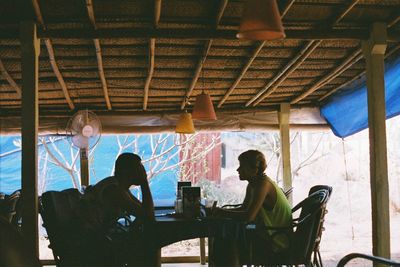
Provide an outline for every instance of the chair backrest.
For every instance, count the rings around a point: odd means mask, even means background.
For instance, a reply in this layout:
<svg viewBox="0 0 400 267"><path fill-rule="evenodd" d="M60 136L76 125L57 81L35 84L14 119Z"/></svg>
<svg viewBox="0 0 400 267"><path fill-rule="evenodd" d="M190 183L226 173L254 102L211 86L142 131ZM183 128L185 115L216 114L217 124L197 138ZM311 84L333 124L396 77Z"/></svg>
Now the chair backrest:
<svg viewBox="0 0 400 267"><path fill-rule="evenodd" d="M67 189L63 191L49 191L42 194L41 199L41 214L50 242L50 247L53 251L54 257L58 266L69 266L80 267L94 266L98 267L103 266L113 266L114 258L113 251L111 250L108 238L103 232L99 232L89 229L82 225L82 199L83 195L76 189Z"/></svg>
<svg viewBox="0 0 400 267"><path fill-rule="evenodd" d="M323 225L325 220L325 214L328 212L325 204L320 220L320 224L317 235L313 251L314 256L313 259L313 263L317 266L322 266L322 259L319 250L319 246L321 241L322 235L322 233L324 229ZM332 193L333 188L331 186L325 185L316 185L312 187L311 187L309 191L309 195L319 190L327 190L329 195L327 201L328 201Z"/></svg>
<svg viewBox="0 0 400 267"><path fill-rule="evenodd" d="M312 252L314 248L316 239L320 228L321 218L324 213L325 207L327 202L329 198L329 191L326 189L321 189L316 191L311 194L305 199L293 208L293 212L301 208L298 224L293 234L293 237L291 241L292 258L300 263L306 263L310 262Z"/></svg>
<svg viewBox="0 0 400 267"><path fill-rule="evenodd" d="M20 189L19 189L15 191L10 195L16 194L20 195L19 196L16 202L15 207L15 213L11 221L12 225L16 226L17 227L21 227L22 221L22 201L23 197Z"/></svg>
<svg viewBox="0 0 400 267"><path fill-rule="evenodd" d="M3 201L3 210L1 211L3 216L8 222L12 222L13 218L14 217L16 213L16 209L17 203L20 197L20 190L18 190L9 195L6 195L4 200Z"/></svg>
<svg viewBox="0 0 400 267"><path fill-rule="evenodd" d="M68 261L72 258L76 258L76 253L79 248L76 243L78 233L77 229L79 228L77 217L75 211L79 203L81 196L80 192L76 189L69 189L62 191L49 191L42 194L41 199L41 205L40 212L43 220L43 224L46 229L50 242L50 247L52 248L55 260L59 263L61 261Z"/></svg>

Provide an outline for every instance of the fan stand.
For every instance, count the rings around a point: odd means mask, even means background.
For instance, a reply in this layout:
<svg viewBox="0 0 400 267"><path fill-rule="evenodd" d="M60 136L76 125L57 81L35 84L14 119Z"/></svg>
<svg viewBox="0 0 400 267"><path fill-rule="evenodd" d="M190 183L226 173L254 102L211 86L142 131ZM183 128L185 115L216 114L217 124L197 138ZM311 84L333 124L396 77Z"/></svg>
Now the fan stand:
<svg viewBox="0 0 400 267"><path fill-rule="evenodd" d="M80 151L80 163L81 181L81 187L85 187L89 186L89 174L88 152L88 148L81 148Z"/></svg>

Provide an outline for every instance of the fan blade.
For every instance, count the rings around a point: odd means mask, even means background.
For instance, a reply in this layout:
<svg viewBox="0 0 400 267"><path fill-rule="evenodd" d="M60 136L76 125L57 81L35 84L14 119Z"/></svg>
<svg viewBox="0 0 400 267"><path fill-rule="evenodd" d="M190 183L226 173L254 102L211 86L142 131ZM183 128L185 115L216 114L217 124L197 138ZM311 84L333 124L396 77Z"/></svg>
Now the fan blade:
<svg viewBox="0 0 400 267"><path fill-rule="evenodd" d="M72 137L72 142L76 147L81 148L87 148L89 145L89 138L86 137L82 135L79 134Z"/></svg>

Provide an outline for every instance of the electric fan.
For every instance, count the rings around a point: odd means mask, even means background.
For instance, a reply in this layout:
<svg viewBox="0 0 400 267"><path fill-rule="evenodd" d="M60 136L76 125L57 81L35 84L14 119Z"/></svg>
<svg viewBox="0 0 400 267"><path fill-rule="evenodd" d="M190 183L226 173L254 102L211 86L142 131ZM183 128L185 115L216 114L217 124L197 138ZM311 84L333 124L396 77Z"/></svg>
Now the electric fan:
<svg viewBox="0 0 400 267"><path fill-rule="evenodd" d="M81 110L74 114L68 122L66 129L67 136L72 144L76 147L80 149L91 149L97 144L100 139L101 133L101 124L99 119L95 113L85 110Z"/></svg>
<svg viewBox="0 0 400 267"><path fill-rule="evenodd" d="M81 110L74 114L70 119L67 124L66 131L68 138L72 145L80 149L80 154L81 186L89 186L89 180L88 151L94 147L99 141L101 136L101 123L99 119L96 114L87 110Z"/></svg>

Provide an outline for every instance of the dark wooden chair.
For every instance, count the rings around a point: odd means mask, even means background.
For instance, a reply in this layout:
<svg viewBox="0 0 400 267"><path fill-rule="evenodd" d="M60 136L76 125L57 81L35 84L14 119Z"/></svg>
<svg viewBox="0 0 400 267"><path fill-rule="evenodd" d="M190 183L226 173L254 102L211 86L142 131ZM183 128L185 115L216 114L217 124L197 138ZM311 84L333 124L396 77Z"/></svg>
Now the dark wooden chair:
<svg viewBox="0 0 400 267"><path fill-rule="evenodd" d="M256 230L262 228L265 230L275 230L274 235L286 235L289 241L289 245L287 249L279 252L275 252L270 249L269 246L261 247L259 243L256 245L259 247L254 247L250 250L253 252L251 256L246 259L242 264L249 265L266 266L297 265L303 264L309 267L312 263L311 258L321 226L321 217L324 215L327 202L329 198L329 190L325 189L321 189L311 194L292 209L293 214L294 213L299 210L300 214L298 218L293 219L292 226L288 227L268 227L250 224L246 227L249 229L249 235Z"/></svg>
<svg viewBox="0 0 400 267"><path fill-rule="evenodd" d="M360 253L350 253L342 258L339 262L337 266L337 267L341 267L345 266L348 262L356 258L366 259L367 260L384 265L391 266L395 266L399 267L400 266L400 262L398 262L388 259L371 255L364 254Z"/></svg>
<svg viewBox="0 0 400 267"><path fill-rule="evenodd" d="M49 191L42 194L41 199L41 205L40 212L43 220L43 224L46 229L50 244L57 266L75 266L79 267L104 266L117 266L114 261L110 241L105 234L99 231L91 231L82 226L82 222L77 212L80 207L81 193L75 189L69 189L62 191Z"/></svg>
<svg viewBox="0 0 400 267"><path fill-rule="evenodd" d="M41 265L38 259L26 245L21 234L19 232L11 223L4 218L0 218L0 266L9 267L40 267Z"/></svg>

